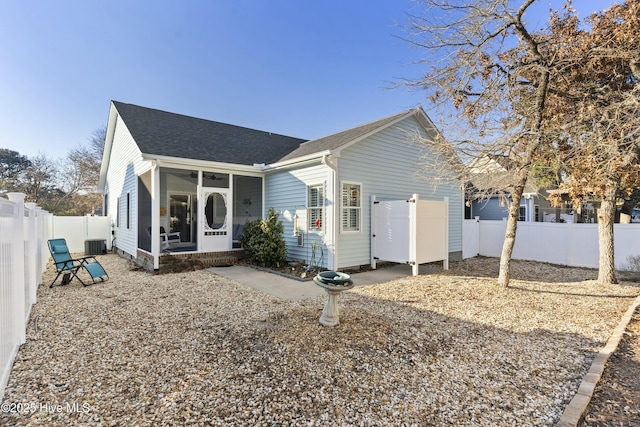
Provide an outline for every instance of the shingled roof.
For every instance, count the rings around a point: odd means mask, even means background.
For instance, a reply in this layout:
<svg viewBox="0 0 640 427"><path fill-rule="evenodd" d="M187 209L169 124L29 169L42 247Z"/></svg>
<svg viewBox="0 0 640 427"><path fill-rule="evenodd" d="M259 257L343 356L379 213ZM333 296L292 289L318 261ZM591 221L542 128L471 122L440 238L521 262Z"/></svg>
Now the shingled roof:
<svg viewBox="0 0 640 427"><path fill-rule="evenodd" d="M305 140L258 130L192 117L120 102L112 101L118 113L126 125L143 154L246 165L265 163L272 163L298 148Z"/></svg>
<svg viewBox="0 0 640 427"><path fill-rule="evenodd" d="M330 150L334 150L368 135L378 131L405 116L416 113L419 109L411 109L379 120L314 140L306 142L298 148L282 157L279 161L285 161Z"/></svg>

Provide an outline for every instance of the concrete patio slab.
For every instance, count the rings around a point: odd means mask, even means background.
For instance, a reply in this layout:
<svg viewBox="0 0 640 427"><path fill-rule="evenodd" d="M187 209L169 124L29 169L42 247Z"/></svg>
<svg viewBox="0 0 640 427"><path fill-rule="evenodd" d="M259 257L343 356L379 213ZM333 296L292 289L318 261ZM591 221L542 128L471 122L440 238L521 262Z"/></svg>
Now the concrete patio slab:
<svg viewBox="0 0 640 427"><path fill-rule="evenodd" d="M247 266L234 265L226 267L212 267L207 270L263 292L280 298L292 300L301 300L325 295L325 291L310 280L304 281L299 280ZM411 266L399 264L364 272L350 274L356 286L363 286L386 282L410 276L412 272ZM426 274L441 270L441 267L435 267L431 265L426 265L419 268L420 274Z"/></svg>

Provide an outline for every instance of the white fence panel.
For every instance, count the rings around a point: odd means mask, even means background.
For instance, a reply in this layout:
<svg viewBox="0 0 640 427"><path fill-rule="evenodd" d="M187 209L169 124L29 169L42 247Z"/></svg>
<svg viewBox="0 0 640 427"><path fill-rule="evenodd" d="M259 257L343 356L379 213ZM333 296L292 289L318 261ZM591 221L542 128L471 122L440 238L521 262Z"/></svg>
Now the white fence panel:
<svg viewBox="0 0 640 427"><path fill-rule="evenodd" d="M569 231L567 227L553 227L559 224L549 223L532 223L520 222L518 226L513 255L513 259L533 260L564 265L568 265L568 259Z"/></svg>
<svg viewBox="0 0 640 427"><path fill-rule="evenodd" d="M24 341L25 330L24 315L24 273L23 258L24 244L22 218L23 204L14 203L0 198L0 401L3 395L9 376L12 365L19 347Z"/></svg>
<svg viewBox="0 0 640 427"><path fill-rule="evenodd" d="M0 401L2 400L11 369L19 347L26 340L26 328L33 304L36 302L37 290L50 257L47 240L53 237L65 237L72 252L83 252L85 239L104 239L109 247L111 231L110 219L106 217L55 217L31 203L24 203L24 194L16 193L8 193L9 200L0 197Z"/></svg>
<svg viewBox="0 0 640 427"><path fill-rule="evenodd" d="M570 230L570 240L566 243L568 256L566 265L580 267L597 268L599 263L598 233L597 228L597 224L550 224L553 225L558 225L566 227ZM553 229L549 230L552 234ZM619 237L616 234L615 239Z"/></svg>
<svg viewBox="0 0 640 427"><path fill-rule="evenodd" d="M530 260L577 267L598 268L599 253L597 224L550 223L532 222L519 222L517 232L513 255L513 259ZM463 238L465 248L473 248L477 243L479 256L500 257L506 228L506 221L479 221L478 234L475 234L469 222L474 220L466 220ZM629 257L640 256L640 224L614 224L615 252L615 268L621 270L629 269ZM464 258L472 256L473 250L463 252Z"/></svg>
<svg viewBox="0 0 640 427"><path fill-rule="evenodd" d="M24 204L24 194L16 193L8 193L9 200L0 197L0 401L1 401L18 348L26 340L26 327L32 307L36 300L36 292L46 265L46 259L43 254L42 247L46 243L50 215L30 203Z"/></svg>
<svg viewBox="0 0 640 427"><path fill-rule="evenodd" d="M614 242L615 260L616 268L623 270L624 269L629 269L633 264L630 263L630 257L640 257L640 224L634 223L632 224L615 224L614 228L615 244Z"/></svg>
<svg viewBox="0 0 640 427"><path fill-rule="evenodd" d="M414 194L410 200L377 201L376 197L372 195L372 230L371 247L372 259L371 266L375 269L377 260L411 264L413 275L417 275L419 264L442 260L444 270L448 269L448 197L443 201L419 200L418 194Z"/></svg>
<svg viewBox="0 0 640 427"><path fill-rule="evenodd" d="M493 257L499 257L501 253L503 244L506 227L506 221L479 221L479 231L478 235L479 241L479 255Z"/></svg>
<svg viewBox="0 0 640 427"><path fill-rule="evenodd" d="M415 207L415 221L416 231L412 238L416 240L412 246L416 249L412 259L418 264L441 260L448 260L448 198L445 202L426 200L418 200L418 195L413 195L416 200Z"/></svg>
<svg viewBox="0 0 640 427"><path fill-rule="evenodd" d="M480 227L478 219L474 219L470 220L463 220L463 259L474 257L478 255L480 251L480 242L479 233Z"/></svg>
<svg viewBox="0 0 640 427"><path fill-rule="evenodd" d="M55 216L53 219L52 230L52 238L65 238L68 246L71 253L83 253L85 249L84 242L90 239L104 239L107 245L107 249L111 249L111 225L109 217L96 216L70 217Z"/></svg>
<svg viewBox="0 0 640 427"><path fill-rule="evenodd" d="M382 260L400 263L407 263L410 259L409 247L410 235L410 226L409 203L405 200L400 201L381 201L374 205L373 211L374 215L375 257Z"/></svg>

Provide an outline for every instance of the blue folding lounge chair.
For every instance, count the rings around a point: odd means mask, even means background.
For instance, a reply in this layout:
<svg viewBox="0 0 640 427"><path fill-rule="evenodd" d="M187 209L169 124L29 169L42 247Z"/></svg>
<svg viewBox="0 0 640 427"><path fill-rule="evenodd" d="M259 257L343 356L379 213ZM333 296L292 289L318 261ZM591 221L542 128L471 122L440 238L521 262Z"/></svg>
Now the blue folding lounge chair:
<svg viewBox="0 0 640 427"><path fill-rule="evenodd" d="M78 275L79 271L84 268L90 276L94 284L99 281L103 282L109 279L106 272L99 262L95 258L95 256L87 256L75 259L71 257L65 238L49 239L48 244L50 252L56 266L57 274L50 286L51 289L60 275L63 275L61 285L66 285L75 277L81 282L83 286L88 286Z"/></svg>

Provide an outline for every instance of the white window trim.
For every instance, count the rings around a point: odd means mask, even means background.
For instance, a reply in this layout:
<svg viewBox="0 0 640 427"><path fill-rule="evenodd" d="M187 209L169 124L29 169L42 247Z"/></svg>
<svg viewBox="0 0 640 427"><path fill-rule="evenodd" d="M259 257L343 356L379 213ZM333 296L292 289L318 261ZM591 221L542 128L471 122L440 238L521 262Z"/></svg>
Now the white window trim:
<svg viewBox="0 0 640 427"><path fill-rule="evenodd" d="M324 230L326 222L325 214L326 210L325 202L326 200L326 186L324 182L319 182L315 183L306 183L306 216L307 214L306 222L307 232L310 233L322 234ZM322 202L321 206L316 207L309 206L309 189L312 187L322 187ZM321 209L320 217L321 223L320 228L312 227L310 223L311 217L309 213L311 209Z"/></svg>
<svg viewBox="0 0 640 427"><path fill-rule="evenodd" d="M363 196L363 186L362 182L348 181L341 181L340 186L340 232L343 234L358 234L362 233L362 218ZM360 198L358 207L344 206L343 201L343 193L345 185L355 185L359 186L360 191L359 198ZM344 230L344 220L343 222L344 209L358 209L358 230Z"/></svg>
<svg viewBox="0 0 640 427"><path fill-rule="evenodd" d="M528 212L527 205L520 205L519 208L519 217L518 221L523 222L529 221L528 220ZM519 219L521 218L520 213L523 208L524 210L524 219Z"/></svg>

